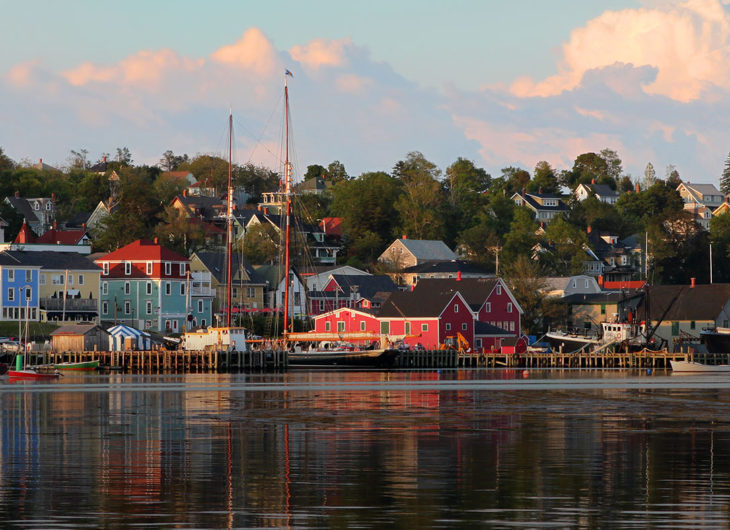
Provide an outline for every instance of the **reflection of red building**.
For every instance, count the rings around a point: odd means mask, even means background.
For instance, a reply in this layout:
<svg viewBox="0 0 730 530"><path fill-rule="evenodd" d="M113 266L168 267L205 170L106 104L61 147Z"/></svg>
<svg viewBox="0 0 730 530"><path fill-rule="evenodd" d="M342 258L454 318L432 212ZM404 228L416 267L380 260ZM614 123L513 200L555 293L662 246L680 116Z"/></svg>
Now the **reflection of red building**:
<svg viewBox="0 0 730 530"><path fill-rule="evenodd" d="M315 331L349 333L364 332L376 335L388 335L395 338L404 337L404 341L411 346L419 344L428 349L436 349L450 337L454 337L459 333L464 336L473 349L500 349L503 339L520 337L521 333L520 317L522 310L504 282L497 278L422 279L411 292L398 291L391 293L379 309L363 309L340 308L315 316Z"/></svg>

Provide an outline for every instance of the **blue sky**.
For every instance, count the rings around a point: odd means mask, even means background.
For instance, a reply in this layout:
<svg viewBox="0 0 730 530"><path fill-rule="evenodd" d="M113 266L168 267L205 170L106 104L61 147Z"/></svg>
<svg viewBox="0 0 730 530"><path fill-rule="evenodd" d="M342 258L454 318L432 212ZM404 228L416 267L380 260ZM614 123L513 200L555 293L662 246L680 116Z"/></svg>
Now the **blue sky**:
<svg viewBox="0 0 730 530"><path fill-rule="evenodd" d="M727 110L730 99L730 9L720 0L512 1L289 2L95 1L28 1L21 3L0 0L5 25L0 37L0 112L4 117L0 145L12 159L64 165L71 149L87 149L92 160L126 145L137 162L154 163L167 148L179 153L220 153L225 147L225 119L230 105L236 118L236 160L276 166L279 128L274 117L281 97L281 71L286 66L296 74L291 83L297 170L302 175L308 164L342 160L351 175L370 170L388 170L411 150L419 150L443 169L462 155L498 176L501 167L515 164L530 170L542 159L563 170L582 152L617 149L627 172L638 179L649 161L661 177L669 164L675 165L683 178L696 182L717 182L730 146L730 125Z"/></svg>

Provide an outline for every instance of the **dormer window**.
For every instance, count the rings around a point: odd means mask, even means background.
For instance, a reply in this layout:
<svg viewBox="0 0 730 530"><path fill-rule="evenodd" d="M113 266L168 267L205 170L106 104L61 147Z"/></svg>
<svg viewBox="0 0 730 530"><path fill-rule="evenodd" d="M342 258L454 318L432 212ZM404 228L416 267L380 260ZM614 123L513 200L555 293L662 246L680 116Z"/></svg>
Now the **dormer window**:
<svg viewBox="0 0 730 530"><path fill-rule="evenodd" d="M103 271L103 275L108 275L109 273L109 264L108 262L104 262L102 265Z"/></svg>
<svg viewBox="0 0 730 530"><path fill-rule="evenodd" d="M34 210L39 210L40 208L40 206L38 202L35 202L34 205Z"/></svg>
<svg viewBox="0 0 730 530"><path fill-rule="evenodd" d="M164 266L165 270L165 275L171 275L172 262L165 262Z"/></svg>
<svg viewBox="0 0 730 530"><path fill-rule="evenodd" d="M124 262L124 265L125 275L131 275L131 271L132 267L131 266L131 262Z"/></svg>
<svg viewBox="0 0 730 530"><path fill-rule="evenodd" d="M498 284L496 287L496 293L497 295L501 295L502 294L502 290L501 285Z"/></svg>

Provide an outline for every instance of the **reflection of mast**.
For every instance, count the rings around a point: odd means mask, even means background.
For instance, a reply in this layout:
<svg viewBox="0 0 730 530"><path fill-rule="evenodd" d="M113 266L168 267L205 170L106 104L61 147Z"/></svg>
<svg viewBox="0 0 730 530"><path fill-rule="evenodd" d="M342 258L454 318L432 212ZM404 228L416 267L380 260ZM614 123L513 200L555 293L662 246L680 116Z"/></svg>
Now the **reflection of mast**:
<svg viewBox="0 0 730 530"><path fill-rule="evenodd" d="M232 109L229 115L229 155L227 193L227 237L226 258L227 262L226 269L226 298L227 302L226 321L226 327L231 327L232 295L232 273L231 275L232 261L231 254L233 234L233 211L232 202L233 198L232 185Z"/></svg>
<svg viewBox="0 0 730 530"><path fill-rule="evenodd" d="M284 336L289 330L289 326L288 322L289 314L290 282L289 278L290 270L290 227L291 205L291 192L292 170L289 158L289 114L288 89L286 77L291 75L287 69L285 76L285 149L284 186L286 206L285 257L284 278L285 282L284 301L284 315L283 330Z"/></svg>

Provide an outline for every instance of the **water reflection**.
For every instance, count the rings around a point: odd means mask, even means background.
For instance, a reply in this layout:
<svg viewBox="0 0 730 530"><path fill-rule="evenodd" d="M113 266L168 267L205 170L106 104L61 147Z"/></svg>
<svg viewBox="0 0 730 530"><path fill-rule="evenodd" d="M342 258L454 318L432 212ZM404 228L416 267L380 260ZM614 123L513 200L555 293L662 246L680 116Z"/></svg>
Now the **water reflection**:
<svg viewBox="0 0 730 530"><path fill-rule="evenodd" d="M0 525L56 527L106 526L279 527L396 527L549 525L562 526L727 526L730 489L728 417L729 382L705 378L683 378L612 371L544 371L476 370L470 371L370 372L327 371L266 375L133 376L120 374L64 378L60 383L0 383Z"/></svg>

